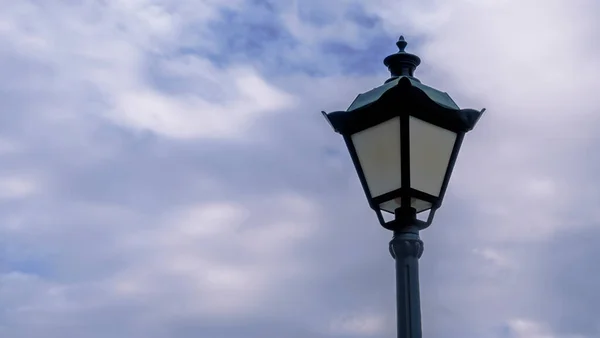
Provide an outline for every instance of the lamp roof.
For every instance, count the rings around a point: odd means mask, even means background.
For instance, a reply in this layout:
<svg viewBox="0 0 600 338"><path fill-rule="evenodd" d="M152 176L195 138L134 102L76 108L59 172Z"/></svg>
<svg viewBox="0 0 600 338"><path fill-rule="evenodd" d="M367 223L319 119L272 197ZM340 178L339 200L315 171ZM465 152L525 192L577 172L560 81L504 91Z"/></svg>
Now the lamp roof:
<svg viewBox="0 0 600 338"><path fill-rule="evenodd" d="M438 90L423 84L415 78L407 76L401 76L369 91L358 95L347 110L349 112L363 108L375 102L381 98L381 96L389 90L398 85L400 81L409 81L410 85L422 91L430 100L443 107L454 110L460 110L458 106L447 93Z"/></svg>
<svg viewBox="0 0 600 338"><path fill-rule="evenodd" d="M437 121L452 130L466 132L473 128L485 110L460 109L448 94L422 84L414 78L406 76L401 76L357 97L347 110L328 113L323 112L335 131L341 133L347 133L377 121L383 121L394 116L405 105L412 106L416 101L422 107L412 112L415 116L430 122Z"/></svg>

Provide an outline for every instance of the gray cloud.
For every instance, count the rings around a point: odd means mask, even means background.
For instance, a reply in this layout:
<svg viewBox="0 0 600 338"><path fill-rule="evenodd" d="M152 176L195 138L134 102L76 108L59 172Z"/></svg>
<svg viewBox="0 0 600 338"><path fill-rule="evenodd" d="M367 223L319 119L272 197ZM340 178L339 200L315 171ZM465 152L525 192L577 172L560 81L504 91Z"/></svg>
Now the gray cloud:
<svg viewBox="0 0 600 338"><path fill-rule="evenodd" d="M386 249L390 234L380 228L365 202L340 138L322 121L319 110L345 109L356 95L382 83L387 76L380 60L394 49L393 42L401 32L424 61L417 74L424 82L448 91L462 106L488 106L488 114L467 138L445 202L432 227L423 233L426 249L421 266L424 332L431 337L597 337L595 302L598 273L593 260L596 216L596 154L598 48L593 44L596 4L526 1L517 6L509 1L460 2L372 1L368 7L352 0L327 2L188 1L90 2L48 5L30 1L3 3L0 58L0 158L0 335L8 337L166 337L208 336L231 337L386 337L394 335L393 262Z"/></svg>

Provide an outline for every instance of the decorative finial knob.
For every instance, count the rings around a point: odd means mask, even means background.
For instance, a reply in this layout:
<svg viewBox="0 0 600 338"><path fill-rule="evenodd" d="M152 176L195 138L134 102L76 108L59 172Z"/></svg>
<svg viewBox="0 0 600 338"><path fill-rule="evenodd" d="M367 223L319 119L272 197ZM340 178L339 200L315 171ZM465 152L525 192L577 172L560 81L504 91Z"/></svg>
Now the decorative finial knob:
<svg viewBox="0 0 600 338"><path fill-rule="evenodd" d="M396 43L397 47L398 47L400 52L404 53L405 51L405 49L408 43L405 40L403 36L400 36L399 40Z"/></svg>
<svg viewBox="0 0 600 338"><path fill-rule="evenodd" d="M391 74L391 78L386 81L386 83L395 79L401 76L406 76L414 78L414 72L417 67L421 61L419 57L413 54L405 52L405 49L408 43L405 40L401 35L396 44L399 49L397 53L390 55L384 59L384 63L388 68Z"/></svg>

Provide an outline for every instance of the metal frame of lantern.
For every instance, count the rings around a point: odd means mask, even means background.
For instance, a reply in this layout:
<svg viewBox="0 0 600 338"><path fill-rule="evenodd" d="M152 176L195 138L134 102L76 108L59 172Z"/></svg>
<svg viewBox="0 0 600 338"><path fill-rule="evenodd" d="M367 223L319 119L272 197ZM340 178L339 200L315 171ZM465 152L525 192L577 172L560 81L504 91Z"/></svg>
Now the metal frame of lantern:
<svg viewBox="0 0 600 338"><path fill-rule="evenodd" d="M394 231L409 225L422 229L430 225L437 209L441 206L464 135L473 128L485 110L460 109L447 94L422 84L413 76L414 70L421 60L416 56L405 52L406 43L402 37L397 44L400 50L398 53L388 56L384 61L393 76L383 85L358 96L347 110L328 113L322 112L335 131L343 136L370 206L376 213L380 223L384 228ZM378 196L372 196L370 189L352 138L359 133L375 126L380 125L396 118L400 120L398 124L400 139L400 187ZM416 119L451 132L456 135L438 194L436 195L411 187L411 122ZM393 210L385 210L382 204L393 200L399 206ZM386 222L381 210L396 214L394 220ZM418 220L415 214L430 210L427 221ZM416 200L426 202L426 206L417 207L412 202Z"/></svg>

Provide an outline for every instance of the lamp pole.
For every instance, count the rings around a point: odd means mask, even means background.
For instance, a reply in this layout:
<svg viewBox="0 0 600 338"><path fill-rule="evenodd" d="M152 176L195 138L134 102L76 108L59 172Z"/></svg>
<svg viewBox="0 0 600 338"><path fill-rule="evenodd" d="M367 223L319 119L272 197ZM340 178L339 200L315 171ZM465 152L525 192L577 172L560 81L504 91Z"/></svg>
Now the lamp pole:
<svg viewBox="0 0 600 338"><path fill-rule="evenodd" d="M418 261L422 254L424 249L423 244L419 236L419 231L416 227L408 226L405 229L394 232L393 238L389 244L389 249L392 256L395 260L396 280L397 324L397 334L398 338L422 338L419 278L419 266Z"/></svg>

